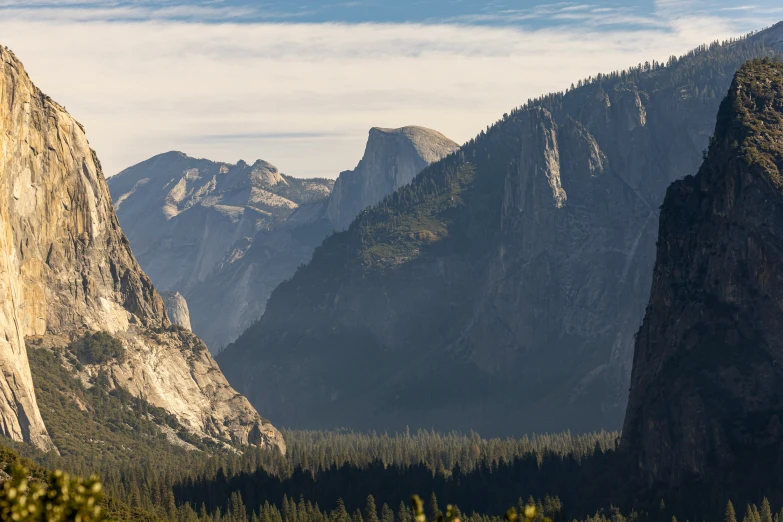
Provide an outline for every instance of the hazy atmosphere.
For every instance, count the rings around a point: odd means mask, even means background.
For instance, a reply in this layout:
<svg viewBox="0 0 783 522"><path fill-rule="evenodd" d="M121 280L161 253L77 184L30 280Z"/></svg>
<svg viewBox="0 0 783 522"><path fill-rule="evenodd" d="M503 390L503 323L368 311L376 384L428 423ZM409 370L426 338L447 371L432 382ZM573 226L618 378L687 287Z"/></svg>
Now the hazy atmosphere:
<svg viewBox="0 0 783 522"><path fill-rule="evenodd" d="M778 0L537 1L475 0L0 0L0 522L783 522L783 7Z"/></svg>

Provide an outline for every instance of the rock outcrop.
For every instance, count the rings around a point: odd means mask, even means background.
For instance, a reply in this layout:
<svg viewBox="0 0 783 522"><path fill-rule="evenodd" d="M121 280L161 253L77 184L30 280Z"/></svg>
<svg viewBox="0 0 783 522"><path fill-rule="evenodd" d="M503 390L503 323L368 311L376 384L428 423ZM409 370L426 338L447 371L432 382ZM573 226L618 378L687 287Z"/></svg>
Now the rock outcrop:
<svg viewBox="0 0 783 522"><path fill-rule="evenodd" d="M649 304L636 344L630 394L621 447L647 482L677 487L693 478L709 480L719 476L723 482L764 483L768 489L775 487L783 457L783 282L783 74L782 63L761 60L748 63L738 72L721 107L709 152L697 174L671 184L661 209L657 255Z"/></svg>
<svg viewBox="0 0 783 522"><path fill-rule="evenodd" d="M168 316L173 324L192 331L190 316L188 305L186 300L179 292L173 291L162 291L160 294L164 301Z"/></svg>
<svg viewBox="0 0 783 522"><path fill-rule="evenodd" d="M512 112L455 153L424 170L414 181L357 218L346 231L326 239L309 264L273 292L263 318L217 358L229 381L264 411L295 428L402 429L406 427L471 430L502 436L523 431L590 430L621 427L627 399L634 340L649 296L659 207L669 183L695 171L712 130L718 105L737 68L749 58L768 55L783 48L783 24L749 38L698 49L664 66L656 64L595 78L564 94L548 95Z"/></svg>
<svg viewBox="0 0 783 522"><path fill-rule="evenodd" d="M253 237L257 232L276 228L301 205L325 200L333 186L331 180L303 180L282 175L277 168L260 159L251 165L241 161L234 165L189 157L179 152L170 152L157 156L124 170L108 180L117 214L138 260L158 288L178 291L189 299L193 298L189 290L206 279L235 248L237 242Z"/></svg>
<svg viewBox="0 0 783 522"><path fill-rule="evenodd" d="M355 170L341 173L331 194L332 181L299 179L280 174L274 167L260 160L251 166L243 163L231 165L190 158L181 153L168 153L154 157L108 179L117 212L139 261L158 287L180 292L186 299L190 308L194 330L214 352L233 341L263 314L269 296L275 287L293 275L297 267L309 261L315 248L334 230L342 227L360 212L408 182L425 167L458 147L438 132L418 127L406 127L399 129L371 129L364 155Z"/></svg>
<svg viewBox="0 0 783 522"><path fill-rule="evenodd" d="M60 342L61 346L88 331L105 331L121 339L129 355L125 363L105 364L104 370L115 378L118 385L175 415L197 435L228 441L268 443L259 434L266 432L270 444L277 442L276 430L260 418L251 405L228 385L212 358L195 337L185 344L179 338L186 334L172 330L161 298L137 263L120 228L98 159L90 148L82 127L60 106L36 89L16 57L5 48L0 49L0 196L5 203L0 209L0 359L3 371L0 404L0 430L16 440L25 440L45 450L54 448L36 406L24 339L30 335Z"/></svg>
<svg viewBox="0 0 783 522"><path fill-rule="evenodd" d="M459 148L457 144L438 132L430 129L414 126L396 129L374 128L370 130L367 144L363 158L354 170L341 173L336 182L328 203L326 213L334 228L339 231L345 230L361 211L376 204L399 188L411 182L415 176L430 164L439 160Z"/></svg>

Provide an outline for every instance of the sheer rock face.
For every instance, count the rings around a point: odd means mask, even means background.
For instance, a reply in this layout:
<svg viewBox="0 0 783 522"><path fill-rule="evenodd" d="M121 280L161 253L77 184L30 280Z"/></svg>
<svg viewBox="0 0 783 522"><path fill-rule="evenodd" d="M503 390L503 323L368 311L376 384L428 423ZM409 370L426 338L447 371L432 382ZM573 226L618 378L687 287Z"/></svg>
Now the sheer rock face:
<svg viewBox="0 0 783 522"><path fill-rule="evenodd" d="M107 331L121 338L132 355L122 368L106 368L112 371L126 371L140 378L134 382L120 381L120 385L177 415L197 433L241 440L261 430L262 420L248 402L230 388L209 354L186 358L182 348L165 333L158 342L143 334L152 330L165 330L170 326L161 297L138 265L119 226L99 162L90 148L82 128L65 110L40 92L32 83L21 64L10 51L0 47L0 197L5 203L0 209L0 361L3 371L0 401L0 427L4 434L48 450L53 447L37 407L25 347L25 337L50 335L66 339L87 331ZM213 425L225 426L216 431L209 427ZM160 377L170 371L169 378Z"/></svg>
<svg viewBox="0 0 783 522"><path fill-rule="evenodd" d="M405 427L469 430L500 436L531 430L542 431L616 429L623 424L633 357L633 345L650 293L659 207L670 183L696 171L711 133L720 100L738 67L746 60L782 49L783 24L745 40L689 54L666 67L600 79L560 96L547 96L508 116L450 156L424 170L411 185L361 215L345 231L326 240L309 263L274 291L263 317L217 359L232 384L260 408L288 426L302 428L401 429Z"/></svg>
<svg viewBox="0 0 783 522"><path fill-rule="evenodd" d="M190 316L188 305L185 299L179 292L167 291L162 291L161 295L164 301L168 316L173 324L187 329L192 331Z"/></svg>
<svg viewBox="0 0 783 522"><path fill-rule="evenodd" d="M636 343L630 395L621 448L631 456L646 480L676 486L689 479L715 476L744 481L766 476L764 469L778 469L783 461L783 280L783 76L783 64L757 61L748 63L738 73L720 109L713 142L698 175L676 182L668 189L661 211L657 254L649 306Z"/></svg>
<svg viewBox="0 0 783 522"><path fill-rule="evenodd" d="M395 129L371 128L363 158L354 170L341 173L335 185L328 204L327 215L336 230L345 230L362 210L379 202L397 189L407 184L428 165L442 158L459 148L457 144L438 132L420 127L411 126Z"/></svg>

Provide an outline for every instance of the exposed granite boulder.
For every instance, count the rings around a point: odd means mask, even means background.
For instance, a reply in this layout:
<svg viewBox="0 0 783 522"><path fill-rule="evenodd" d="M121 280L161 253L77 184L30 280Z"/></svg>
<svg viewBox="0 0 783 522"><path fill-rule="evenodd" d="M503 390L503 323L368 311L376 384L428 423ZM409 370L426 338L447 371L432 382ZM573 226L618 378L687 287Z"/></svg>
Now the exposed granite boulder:
<svg viewBox="0 0 783 522"><path fill-rule="evenodd" d="M173 291L162 291L160 293L164 301L168 316L173 324L192 331L190 316L188 305L186 300L179 292Z"/></svg>
<svg viewBox="0 0 783 522"><path fill-rule="evenodd" d="M706 158L695 177L690 176L671 185L661 209L657 255L649 304L636 344L630 394L621 447L633 460L635 466L647 482L678 486L692 478L709 480L719 476L723 482L755 483L774 488L783 459L783 225L783 66L779 62L753 61L739 70L720 109L714 136Z"/></svg>
<svg viewBox="0 0 783 522"><path fill-rule="evenodd" d="M0 207L0 363L4 372L0 384L0 428L6 436L27 441L45 450L54 448L36 406L25 343L26 336L51 336L66 340L87 331L106 331L122 339L130 355L127 363L106 369L127 378L118 380L118 385L177 416L198 434L240 441L255 439L264 422L247 401L230 388L206 349L195 355L172 334L162 299L136 261L115 214L100 164L88 143L83 129L64 109L40 92L32 83L21 64L9 50L0 47L0 199L6 203ZM160 340L149 337L148 332L161 331ZM189 345L201 344L194 336Z"/></svg>

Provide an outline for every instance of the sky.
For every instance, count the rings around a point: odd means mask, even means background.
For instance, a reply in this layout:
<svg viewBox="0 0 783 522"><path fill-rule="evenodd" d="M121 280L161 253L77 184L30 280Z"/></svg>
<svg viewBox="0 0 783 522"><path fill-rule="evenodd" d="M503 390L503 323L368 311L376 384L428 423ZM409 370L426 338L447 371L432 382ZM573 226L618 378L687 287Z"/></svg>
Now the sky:
<svg viewBox="0 0 783 522"><path fill-rule="evenodd" d="M702 43L744 34L783 21L783 7L778 0L646 0L637 2L589 1L569 2L514 0L320 0L316 1L182 0L0 0L0 44L13 50L39 88L61 104L83 124L108 176L169 149L228 163L265 159L290 176L334 178L360 161L369 128L420 125L436 129L461 144L528 98L564 89L580 78L682 53Z"/></svg>

